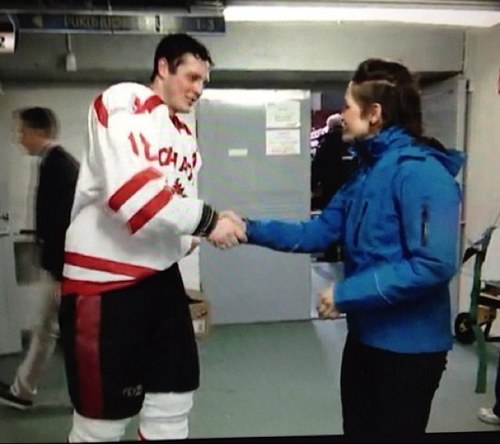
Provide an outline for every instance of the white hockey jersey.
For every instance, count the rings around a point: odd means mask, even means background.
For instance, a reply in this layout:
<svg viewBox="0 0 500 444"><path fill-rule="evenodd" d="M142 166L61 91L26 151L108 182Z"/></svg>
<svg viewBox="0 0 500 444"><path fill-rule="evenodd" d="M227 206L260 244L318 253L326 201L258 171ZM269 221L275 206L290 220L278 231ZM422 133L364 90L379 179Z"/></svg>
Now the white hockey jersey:
<svg viewBox="0 0 500 444"><path fill-rule="evenodd" d="M176 117L170 118L166 104L148 87L135 83L120 83L109 88L96 98L89 109L88 124L88 149L82 160L72 212L70 225L66 234L63 294L74 293L90 295L131 285L141 279L167 268L182 258L191 247L191 235L198 225L202 214L203 202L195 197L197 174L201 165L201 159L196 142L188 127Z"/></svg>

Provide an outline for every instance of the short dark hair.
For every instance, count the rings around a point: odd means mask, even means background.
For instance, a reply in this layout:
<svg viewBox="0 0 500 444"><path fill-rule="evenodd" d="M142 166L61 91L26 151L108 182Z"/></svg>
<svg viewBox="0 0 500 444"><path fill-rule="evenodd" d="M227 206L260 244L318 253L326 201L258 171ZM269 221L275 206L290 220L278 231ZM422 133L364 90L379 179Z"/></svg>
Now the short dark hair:
<svg viewBox="0 0 500 444"><path fill-rule="evenodd" d="M369 105L376 102L381 104L384 129L395 124L407 130L409 134L417 138L421 137L423 132L421 101L416 79L405 66L400 63L376 58L371 58L361 62L352 78L352 86L351 90L354 98L365 112Z"/></svg>
<svg viewBox="0 0 500 444"><path fill-rule="evenodd" d="M17 113L23 124L30 128L44 131L47 137L53 138L57 136L59 124L55 113L51 109L42 107L21 108Z"/></svg>
<svg viewBox="0 0 500 444"><path fill-rule="evenodd" d="M182 63L182 59L185 54L191 54L200 59L207 62L213 67L213 61L207 48L200 42L187 34L181 33L175 33L173 34L169 34L162 39L158 44L155 53L153 70L150 79L152 82L158 73L158 63L161 58L165 58L167 61L170 73L175 73L178 66Z"/></svg>

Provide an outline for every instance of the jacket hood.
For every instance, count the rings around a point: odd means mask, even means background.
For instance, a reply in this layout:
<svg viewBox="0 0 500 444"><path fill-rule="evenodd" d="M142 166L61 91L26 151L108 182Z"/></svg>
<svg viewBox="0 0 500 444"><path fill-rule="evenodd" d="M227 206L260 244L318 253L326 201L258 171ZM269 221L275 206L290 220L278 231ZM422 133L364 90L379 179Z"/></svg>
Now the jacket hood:
<svg viewBox="0 0 500 444"><path fill-rule="evenodd" d="M386 151L399 150L401 156L417 157L432 157L439 161L454 178L465 163L466 154L455 149L448 149L435 139L429 139L417 140L406 132L403 128L396 126L391 126L368 138L361 140L357 140L352 149L359 155L361 159L369 164L376 162Z"/></svg>
<svg viewBox="0 0 500 444"><path fill-rule="evenodd" d="M423 145L422 148L427 151L428 154L440 162L454 178L458 173L464 164L466 159L466 155L462 152L455 149L445 149L445 151L432 147L427 146L429 145Z"/></svg>

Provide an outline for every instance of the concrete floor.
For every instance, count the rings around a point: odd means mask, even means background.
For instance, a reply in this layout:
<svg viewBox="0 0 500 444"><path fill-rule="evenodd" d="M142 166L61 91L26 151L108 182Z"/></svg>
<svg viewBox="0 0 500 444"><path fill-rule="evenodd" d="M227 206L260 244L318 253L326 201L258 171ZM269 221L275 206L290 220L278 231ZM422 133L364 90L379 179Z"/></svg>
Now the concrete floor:
<svg viewBox="0 0 500 444"><path fill-rule="evenodd" d="M198 344L202 367L202 384L195 396L195 403L190 419L190 438L278 437L334 437L342 434L339 386L340 358L345 331L345 320L329 321L313 321L215 326L209 337ZM491 406L494 400L493 385L499 349L498 344L489 343L488 390L486 394L474 393L477 361L475 346L456 344L449 356L448 367L436 396L428 429L434 441L444 433L447 439L459 432L458 438L446 442L485 442L500 442L500 428L482 423L475 417L479 406ZM35 407L26 413L0 406L0 442L65 442L71 421L71 409L67 398L62 358L58 349L43 379ZM10 381L23 355L0 356L0 379ZM137 424L132 421L124 439L135 440Z"/></svg>
<svg viewBox="0 0 500 444"><path fill-rule="evenodd" d="M287 437L288 443L293 437L332 441L341 440L342 432L339 384L340 360L346 329L345 320L327 321L315 319L316 293L342 276L341 266L318 261L311 265L311 321L214 326L208 338L199 342L201 365L201 388L196 392L194 407L190 416L190 438L197 440L246 438L250 439ZM479 407L492 405L494 401L493 388L500 343L488 343L488 389L486 394L476 394L474 390L477 365L476 346L457 344L449 354L448 366L436 395L428 428L430 442L500 442L500 427L484 424L475 416ZM35 407L29 411L23 412L0 406L0 443L65 442L71 425L72 412L67 393L61 352L58 348L40 385ZM0 356L0 379L7 383L11 381L23 354ZM132 421L123 439L136 440L137 421Z"/></svg>

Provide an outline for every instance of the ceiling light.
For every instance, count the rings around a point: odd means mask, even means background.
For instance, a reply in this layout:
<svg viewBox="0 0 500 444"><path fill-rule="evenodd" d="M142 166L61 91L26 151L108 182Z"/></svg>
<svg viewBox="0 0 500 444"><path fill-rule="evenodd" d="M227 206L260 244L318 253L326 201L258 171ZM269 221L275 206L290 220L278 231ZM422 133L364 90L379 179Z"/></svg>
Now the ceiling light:
<svg viewBox="0 0 500 444"><path fill-rule="evenodd" d="M260 106L269 102L273 102L273 103L291 100L301 100L309 98L309 92L302 90L266 90L254 89L250 90L232 89L218 89L206 88L203 93L203 100L216 101L232 104L250 106Z"/></svg>
<svg viewBox="0 0 500 444"><path fill-rule="evenodd" d="M308 21L325 21L342 22L346 21L393 22L440 25L471 27L492 27L500 22L500 10L484 10L411 7L337 6L333 5L327 6L279 6L267 5L257 6L229 5L224 10L224 17L227 22L234 21L240 22L245 21L295 21L299 22Z"/></svg>

